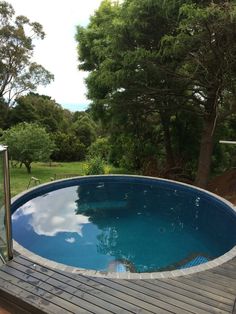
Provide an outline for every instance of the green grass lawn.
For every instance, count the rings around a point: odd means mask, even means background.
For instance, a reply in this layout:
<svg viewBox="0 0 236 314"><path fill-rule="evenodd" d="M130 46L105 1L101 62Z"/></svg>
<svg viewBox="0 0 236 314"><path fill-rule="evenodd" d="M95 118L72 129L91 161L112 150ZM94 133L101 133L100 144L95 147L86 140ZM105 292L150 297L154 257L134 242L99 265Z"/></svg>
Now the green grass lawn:
<svg viewBox="0 0 236 314"><path fill-rule="evenodd" d="M40 180L40 183L50 182L52 177L56 174L57 175L69 174L78 175L85 175L86 169L86 162L62 162L58 163L51 163L51 167L49 163L32 163L32 170L31 174L28 174L25 167L23 166L20 168L10 168L11 196L14 196L19 193L27 189L28 184L31 177L35 177ZM125 173L124 169L116 168L109 166L105 166L105 173ZM33 182L30 187L34 186Z"/></svg>

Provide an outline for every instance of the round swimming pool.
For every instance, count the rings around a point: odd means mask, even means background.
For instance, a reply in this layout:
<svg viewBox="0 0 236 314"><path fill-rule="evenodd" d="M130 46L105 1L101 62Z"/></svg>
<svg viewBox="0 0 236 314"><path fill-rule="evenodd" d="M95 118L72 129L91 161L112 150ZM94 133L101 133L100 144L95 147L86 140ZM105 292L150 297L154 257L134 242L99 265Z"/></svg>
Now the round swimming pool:
<svg viewBox="0 0 236 314"><path fill-rule="evenodd" d="M110 175L106 176L94 176L82 177L58 181L37 187L13 199L12 208L13 238L21 246L34 253L48 260L74 267L102 272L135 273L145 273L165 271L180 270L206 263L224 254L233 248L236 243L236 214L232 206L228 203L208 192L183 184L167 180L137 176Z"/></svg>

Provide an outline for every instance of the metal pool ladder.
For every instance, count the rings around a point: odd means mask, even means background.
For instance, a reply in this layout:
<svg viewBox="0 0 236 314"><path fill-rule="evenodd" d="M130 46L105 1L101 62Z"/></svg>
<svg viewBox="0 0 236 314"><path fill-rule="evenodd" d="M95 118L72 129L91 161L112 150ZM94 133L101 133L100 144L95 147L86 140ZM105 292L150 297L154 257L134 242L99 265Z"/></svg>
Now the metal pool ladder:
<svg viewBox="0 0 236 314"><path fill-rule="evenodd" d="M0 264L5 263L13 258L12 234L11 221L10 195L10 188L9 169L8 148L5 146L0 145Z"/></svg>

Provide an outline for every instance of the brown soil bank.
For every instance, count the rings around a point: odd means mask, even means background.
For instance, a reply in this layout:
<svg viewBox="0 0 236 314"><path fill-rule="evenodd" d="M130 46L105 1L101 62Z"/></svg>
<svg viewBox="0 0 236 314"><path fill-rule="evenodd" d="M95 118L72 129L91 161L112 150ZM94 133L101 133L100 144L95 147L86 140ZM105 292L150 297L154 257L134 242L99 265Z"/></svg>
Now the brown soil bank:
<svg viewBox="0 0 236 314"><path fill-rule="evenodd" d="M231 169L220 175L215 177L209 182L208 186L208 190L223 197L228 200L235 205L236 205L236 169Z"/></svg>

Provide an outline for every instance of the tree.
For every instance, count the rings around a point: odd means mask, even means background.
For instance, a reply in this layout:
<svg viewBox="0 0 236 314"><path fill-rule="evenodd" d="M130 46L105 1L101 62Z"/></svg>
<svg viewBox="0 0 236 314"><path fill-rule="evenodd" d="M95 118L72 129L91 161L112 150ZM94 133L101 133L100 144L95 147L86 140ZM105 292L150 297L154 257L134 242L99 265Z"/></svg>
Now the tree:
<svg viewBox="0 0 236 314"><path fill-rule="evenodd" d="M45 161L49 160L51 154L54 148L54 144L49 135L44 128L35 124L31 123L21 123L7 130L3 133L2 142L8 146L9 150L10 158L24 164L26 168L28 173L31 173L31 163L34 161Z"/></svg>
<svg viewBox="0 0 236 314"><path fill-rule="evenodd" d="M96 131L97 127L95 122L93 120L88 114L84 112L83 114L81 113L78 117L76 121L75 120L72 126L72 130L71 130L85 147L87 148L95 141L96 137Z"/></svg>
<svg viewBox="0 0 236 314"><path fill-rule="evenodd" d="M68 133L56 132L53 136L56 146L56 148L52 154L52 159L58 161L69 161L67 162L76 161L80 161L85 159L86 153L86 148L85 146L75 134L70 130Z"/></svg>
<svg viewBox="0 0 236 314"><path fill-rule="evenodd" d="M8 127L8 106L4 99L2 98L0 98L0 128L4 129Z"/></svg>
<svg viewBox="0 0 236 314"><path fill-rule="evenodd" d="M146 1L128 0L120 4L107 1L103 1L99 9L91 19L89 26L85 28L78 27L77 35L80 69L91 72L86 81L88 88L88 97L93 101L92 110L111 127L114 135L114 127L117 123L116 141L119 131L122 138L130 139L129 147L132 147L133 164L134 168L140 168L150 152L157 154L158 150L157 146L160 139L155 130L159 127L154 125L154 121L162 126L162 134L166 155L167 165L172 168L175 164L175 160L171 140L171 115L175 113L179 106L183 101L179 95L183 89L181 80L176 81L166 70L167 61L164 65L159 54L161 40L164 35L172 30L178 19L178 4L174 4L167 1L165 6L163 1ZM172 70L176 67L172 62Z"/></svg>
<svg viewBox="0 0 236 314"><path fill-rule="evenodd" d="M24 96L19 97L16 101L16 105L10 110L9 114L9 118L11 125L14 125L23 122L34 122L45 127L48 132L67 131L70 125L70 122L64 109L50 97L45 95L40 95L32 92Z"/></svg>
<svg viewBox="0 0 236 314"><path fill-rule="evenodd" d="M212 1L206 5L186 4L182 6L180 11L182 18L176 30L176 34L167 36L163 40L164 51L169 58L180 60L176 75L182 78L191 94L195 104L196 112L202 117L203 123L196 179L196 184L202 187L206 187L211 169L211 163L213 151L215 130L220 123L228 116L235 112L236 106L235 100L236 82L236 29L235 25L236 21L236 6L234 1Z"/></svg>
<svg viewBox="0 0 236 314"><path fill-rule="evenodd" d="M196 165L196 185L206 187L211 168L211 163L215 141L215 131L220 124L235 111L236 30L236 8L235 1L165 1L161 0L151 1L126 0L121 3L106 0L102 2L99 9L91 19L87 28L78 28L77 34L80 69L91 72L86 81L88 88L88 96L92 101L92 111L110 127L110 134L114 135L114 125L120 129L120 139L124 138L132 149L132 158L136 158L136 166L139 167L143 164L145 153L159 155L160 147L150 150L161 141L165 149L166 160L169 168L179 164L182 158L178 156L180 149L176 152L177 145L173 144L173 139L178 142L177 135L183 138L181 129L187 131L192 122L197 133L187 132L184 137L192 135L192 139L188 142L199 146L198 152L194 148L194 158L191 163ZM179 145L182 149L182 153L185 157L190 148ZM181 111L185 113L181 115L183 122L179 120ZM115 137L118 143L119 138L118 131ZM177 126L180 133L174 133ZM149 148L144 150L146 143ZM123 139L119 142L125 143Z"/></svg>
<svg viewBox="0 0 236 314"><path fill-rule="evenodd" d="M38 85L46 85L50 83L53 78L53 75L40 65L31 61L34 46L32 41L35 39L43 39L45 35L41 25L36 22L31 22L26 16L16 16L13 7L8 3L4 1L0 1L0 98L4 98L9 106L13 103L14 99L16 98L24 92L30 90L32 91L36 89Z"/></svg>

